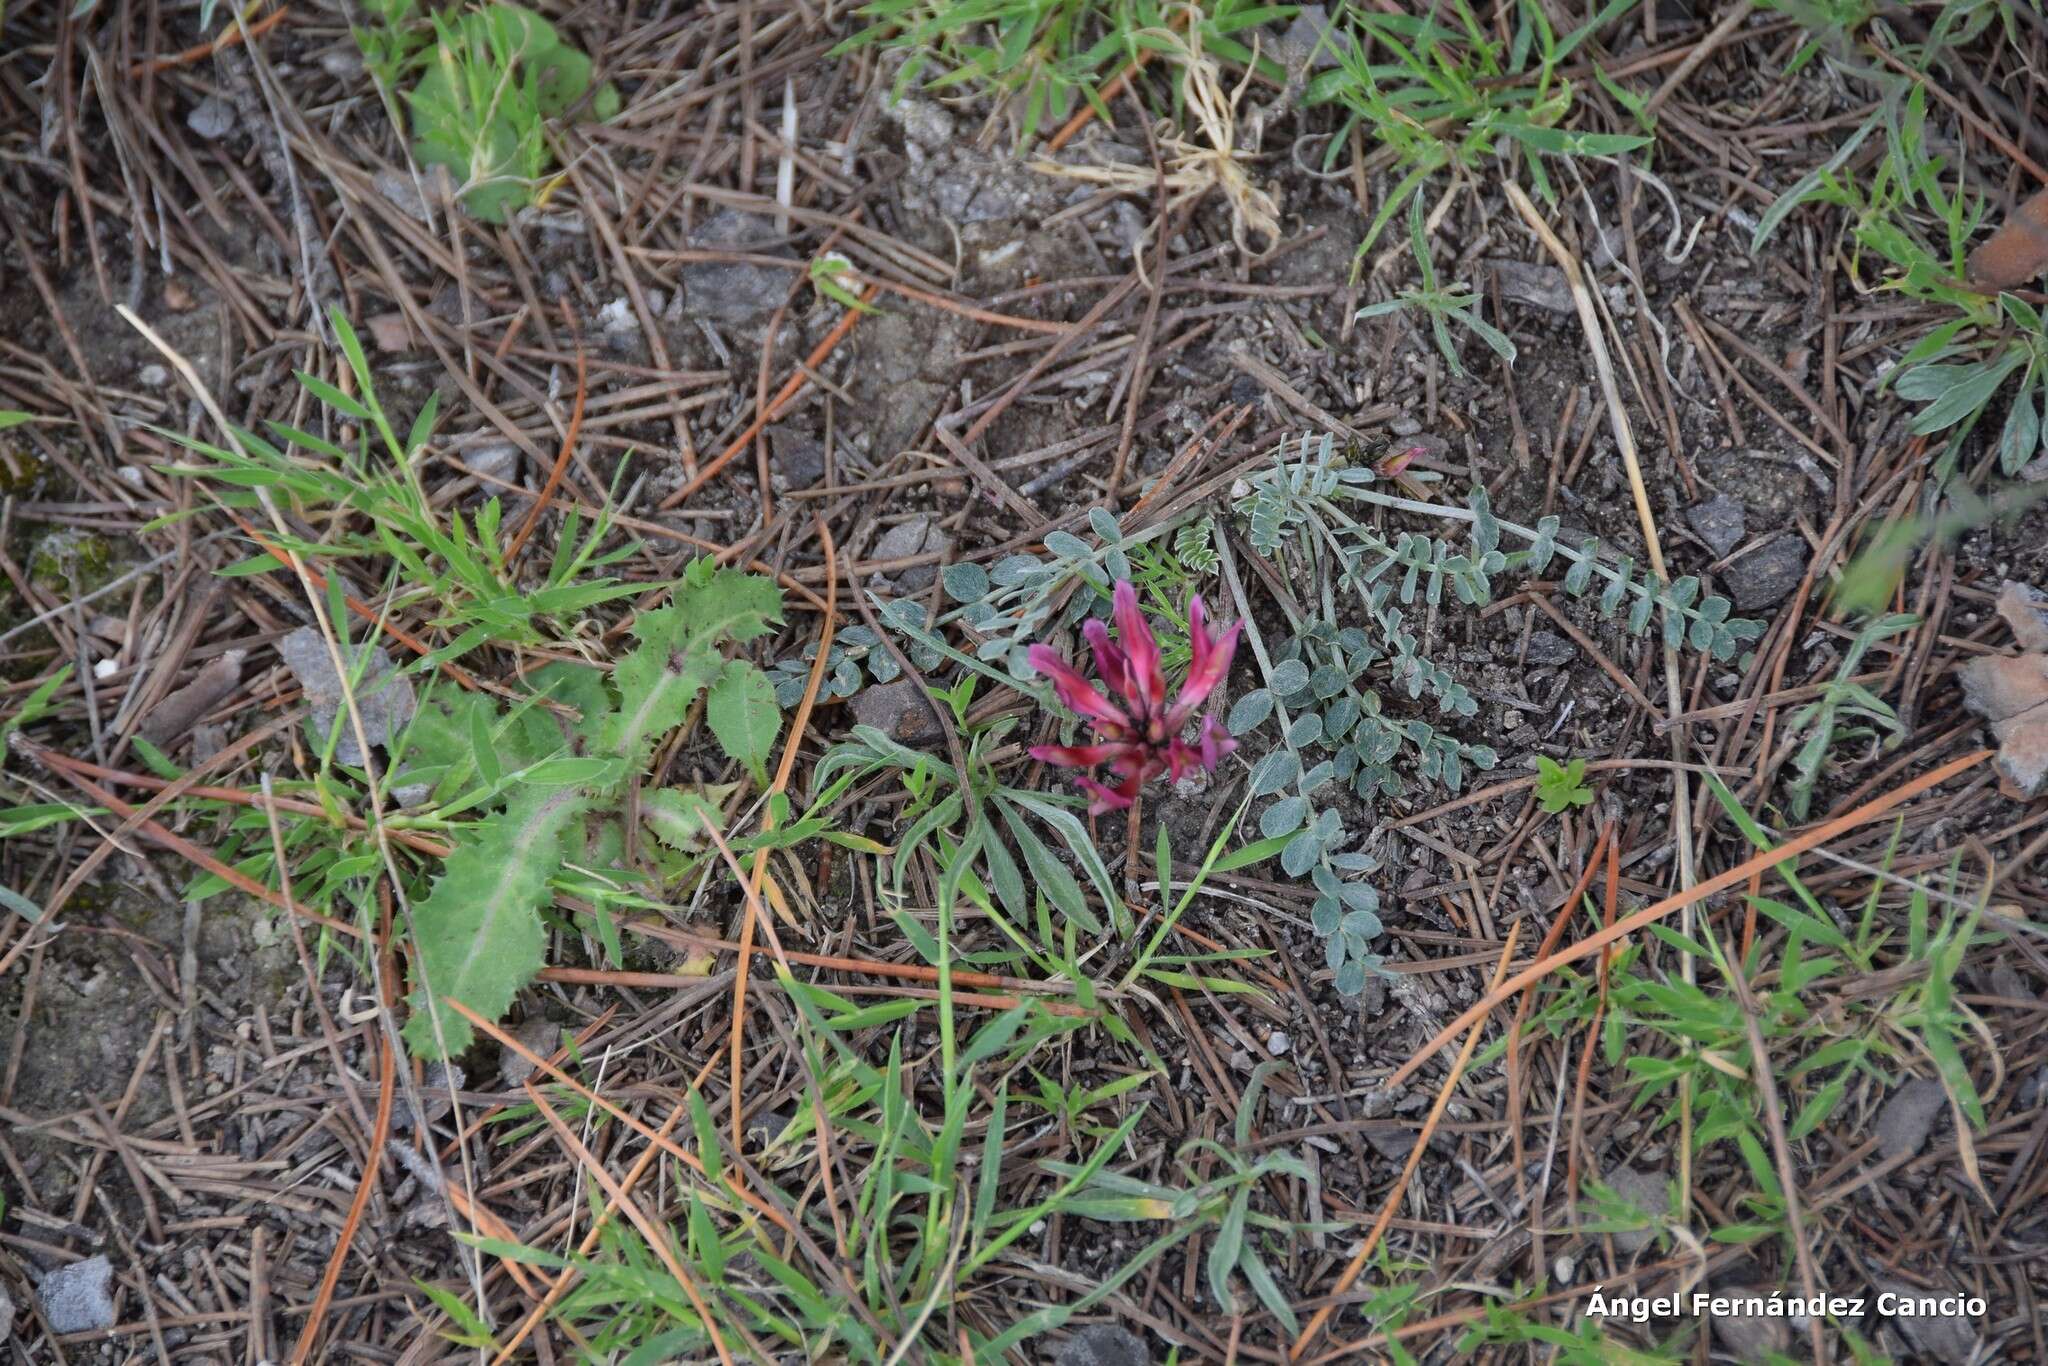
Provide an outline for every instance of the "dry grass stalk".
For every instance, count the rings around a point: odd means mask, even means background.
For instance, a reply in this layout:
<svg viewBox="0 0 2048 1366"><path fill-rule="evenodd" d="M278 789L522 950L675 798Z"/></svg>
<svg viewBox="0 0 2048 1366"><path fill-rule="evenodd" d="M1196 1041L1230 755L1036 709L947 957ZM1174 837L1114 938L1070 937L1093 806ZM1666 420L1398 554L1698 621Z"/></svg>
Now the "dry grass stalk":
<svg viewBox="0 0 2048 1366"><path fill-rule="evenodd" d="M1254 255L1247 239L1252 232L1264 237L1268 250L1280 239L1279 206L1274 195L1254 182L1248 169L1253 148L1238 147L1238 111L1253 75L1250 66L1236 86L1225 92L1218 64L1202 53L1199 22L1190 22L1185 35L1166 29L1149 31L1171 46L1181 69L1181 92L1190 121L1200 129L1202 142L1183 136L1184 122L1162 118L1153 134L1161 153L1166 201L1162 221L1217 189L1231 207L1233 239L1241 251ZM1137 193L1149 192L1160 182L1160 173L1149 167L1118 165L1073 165L1037 158L1028 164L1040 172ZM1144 242L1132 244L1141 261Z"/></svg>

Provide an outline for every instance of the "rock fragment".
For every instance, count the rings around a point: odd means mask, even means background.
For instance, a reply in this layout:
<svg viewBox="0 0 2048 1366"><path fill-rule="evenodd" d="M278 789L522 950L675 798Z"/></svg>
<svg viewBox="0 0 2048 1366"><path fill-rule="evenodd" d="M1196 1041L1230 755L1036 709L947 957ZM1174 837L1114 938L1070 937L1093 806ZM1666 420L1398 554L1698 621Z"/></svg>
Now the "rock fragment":
<svg viewBox="0 0 2048 1366"><path fill-rule="evenodd" d="M224 137L234 130L237 121L235 109L231 104L217 96L209 95L202 99L187 116L187 126L196 135L209 141L214 141Z"/></svg>
<svg viewBox="0 0 2048 1366"><path fill-rule="evenodd" d="M1068 1339L1056 1359L1056 1366L1150 1366L1150 1352L1143 1340L1121 1326L1105 1324L1085 1327Z"/></svg>
<svg viewBox="0 0 2048 1366"><path fill-rule="evenodd" d="M37 1291L43 1315L53 1333L62 1334L109 1330L115 1325L115 1308L111 1297L112 1267L108 1258L103 1254L53 1269L40 1280Z"/></svg>
<svg viewBox="0 0 2048 1366"><path fill-rule="evenodd" d="M1686 510L1686 518L1693 530L1707 545L1717 559L1725 557L1741 542L1746 533L1746 515L1744 505L1738 500L1723 494L1718 495Z"/></svg>
<svg viewBox="0 0 2048 1366"><path fill-rule="evenodd" d="M1912 1156L1924 1146L1936 1122L1947 1107L1946 1095L1939 1081L1927 1078L1910 1080L1892 1092L1878 1112L1875 1123L1880 1155L1887 1160Z"/></svg>
<svg viewBox="0 0 2048 1366"><path fill-rule="evenodd" d="M692 261L682 266L681 277L689 311L701 318L731 323L749 322L768 315L787 295L793 276L789 270L743 261ZM691 248L748 255L796 258L767 218L723 208L702 222L688 240Z"/></svg>
<svg viewBox="0 0 2048 1366"><path fill-rule="evenodd" d="M1773 607L1793 592L1802 580L1806 570L1807 548L1797 536L1780 537L1742 556L1722 570L1722 577L1737 608L1746 613Z"/></svg>
<svg viewBox="0 0 2048 1366"><path fill-rule="evenodd" d="M863 689L853 697L850 706L857 723L874 727L898 742L916 748L929 747L944 737L929 701L909 679L898 679L892 682Z"/></svg>

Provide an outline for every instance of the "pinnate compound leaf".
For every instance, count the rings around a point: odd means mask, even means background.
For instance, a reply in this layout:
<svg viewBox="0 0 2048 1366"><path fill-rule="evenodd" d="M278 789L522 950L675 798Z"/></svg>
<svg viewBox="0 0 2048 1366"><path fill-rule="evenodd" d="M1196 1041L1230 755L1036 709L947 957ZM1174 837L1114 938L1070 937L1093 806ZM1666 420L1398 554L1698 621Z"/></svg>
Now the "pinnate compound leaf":
<svg viewBox="0 0 2048 1366"><path fill-rule="evenodd" d="M486 1020L504 1016L516 992L534 977L543 964L545 933L540 914L550 877L561 865L565 831L589 801L572 788L516 798L505 811L476 824L457 844L428 896L412 908L419 984L412 997L413 1015L404 1031L414 1054L427 1059L463 1053L472 1041L472 1028L463 1016L444 1004L456 999ZM439 1034L425 994L430 989L438 1002Z"/></svg>

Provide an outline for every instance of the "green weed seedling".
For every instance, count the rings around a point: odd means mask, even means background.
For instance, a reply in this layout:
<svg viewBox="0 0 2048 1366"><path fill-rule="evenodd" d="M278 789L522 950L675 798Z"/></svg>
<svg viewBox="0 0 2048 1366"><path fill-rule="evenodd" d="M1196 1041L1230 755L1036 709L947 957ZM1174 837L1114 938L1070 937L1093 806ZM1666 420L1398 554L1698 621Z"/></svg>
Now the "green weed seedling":
<svg viewBox="0 0 2048 1366"><path fill-rule="evenodd" d="M1251 1207L1253 1194L1269 1177L1286 1176L1305 1182L1313 1178L1305 1164L1291 1153L1269 1152L1254 1159L1248 1156L1251 1126L1264 1080L1281 1065L1269 1061L1253 1069L1236 1116L1231 1146L1206 1138L1189 1139L1175 1154L1186 1184L1178 1188L1104 1169L1091 1174L1069 1163L1047 1162L1047 1169L1072 1181L1086 1178L1070 1208L1071 1213L1109 1223L1170 1220L1177 1226L1169 1236L1177 1241L1201 1230L1209 1235L1204 1267L1211 1299L1227 1314L1242 1313L1246 1307L1236 1288L1240 1277L1257 1301L1291 1335L1301 1330L1289 1298L1267 1264L1266 1253L1306 1234L1340 1228L1278 1218ZM1201 1180L1194 1159L1208 1157L1213 1175Z"/></svg>
<svg viewBox="0 0 2048 1366"><path fill-rule="evenodd" d="M1241 66L1255 60L1247 39L1251 30L1293 14L1296 7L1249 0L1212 0L1198 7L1150 0L873 0L858 11L870 25L832 50L835 57L875 44L908 54L894 81L897 98L914 87L936 94L966 93L1011 102L1018 115L1019 145L1031 142L1046 126L1064 120L1083 100L1105 118L1110 117L1100 91L1114 73L1144 54L1178 61L1188 49L1174 25L1190 20L1199 26L1201 51ZM1281 75L1271 62L1262 62L1269 75Z"/></svg>
<svg viewBox="0 0 2048 1366"><path fill-rule="evenodd" d="M1572 808L1589 805L1593 801L1594 792L1584 783L1587 761L1582 758L1573 758L1564 766L1545 756L1537 755L1536 760L1539 772L1536 794L1539 805L1546 813L1557 814Z"/></svg>
<svg viewBox="0 0 2048 1366"><path fill-rule="evenodd" d="M453 15L421 9L420 0L365 0L373 22L351 29L396 121L401 122L391 93L412 84L406 95L416 161L446 168L467 210L486 222L503 222L511 211L532 202L553 159L542 125L584 107L600 121L618 112L619 94L609 82L593 90L591 58L563 41L548 20L519 5L499 0Z"/></svg>
<svg viewBox="0 0 2048 1366"><path fill-rule="evenodd" d="M1893 854L1889 849L1855 922L1823 905L1787 861L1775 869L1785 894L1752 895L1747 902L1772 932L1760 933L1741 967L1755 997L1754 1027L1760 1032L1787 1117L1786 1135L1796 1148L1833 1116L1854 1087L1890 1088L1907 1069L1931 1069L1967 1123L1982 1129L1984 1110L1960 1047L1967 1036L1989 1041L1981 1022L1957 997L1955 980L1967 949L1980 935L1982 903L1958 898L1953 867L1943 889L1915 882L1907 892L1902 926L1885 923L1878 906ZM1624 1072L1634 1090L1630 1110L1654 1109L1653 1130L1676 1124L1681 1096L1691 1094L1693 1150L1702 1159L1715 1148L1731 1150L1743 1178L1733 1198L1723 1201L1731 1220L1709 1234L1717 1242L1739 1244L1791 1237L1786 1204L1769 1148L1747 1014L1732 983L1731 951L1709 927L1693 939L1666 925L1654 925L1654 937L1702 967L1698 984L1649 968L1638 945L1619 950L1609 966L1607 1011L1598 1041L1607 1066ZM1553 979L1535 1023L1560 1037L1582 1032L1600 1007L1592 978L1566 970ZM1760 851L1776 843L1712 774L1704 779L1732 823ZM1871 995L1853 989L1883 971L1898 983L1887 994ZM1596 1221L1642 1218L1595 1198ZM1482 1064L1502 1054L1504 1040L1483 1049Z"/></svg>
<svg viewBox="0 0 2048 1366"><path fill-rule="evenodd" d="M1540 196L1554 197L1543 158L1612 156L1642 148L1651 142L1645 134L1572 131L1564 127L1576 107L1573 87L1556 73L1587 39L1632 10L1637 0L1611 0L1570 33L1558 37L1543 6L1531 0L1511 5L1516 29L1505 45L1489 36L1493 12L1483 21L1467 1L1385 12L1363 5L1343 5L1323 45L1336 64L1307 83L1303 101L1310 107L1334 105L1343 118L1328 147L1331 164L1357 128L1391 151L1400 178L1368 228L1357 252L1361 262L1393 216L1440 171L1484 172L1510 151L1518 154ZM1636 103L1621 86L1603 80L1604 87L1626 108Z"/></svg>
<svg viewBox="0 0 2048 1366"><path fill-rule="evenodd" d="M296 378L337 424L354 427L358 438L348 447L288 424L266 422L268 436L231 426L227 446L209 444L166 429L155 429L162 437L208 458L207 464L173 466L172 472L225 487L214 496L226 507L256 510L265 496L281 500L286 511L329 526L325 539L273 533L274 543L312 562L389 558L396 572L392 611L430 605L438 611L429 623L451 637L419 666L423 668L454 660L486 644L574 648L573 623L591 608L643 590L600 573L634 554L634 543L605 549L613 528L608 510L589 520L574 506L565 514L545 576L537 586L520 582L506 556L512 533L503 526L503 505L493 496L475 514L441 513L419 476L438 415L438 395L430 396L403 434L379 398L367 356L349 321L336 308L328 319L355 383L353 395L303 371ZM223 571L230 575L267 573L285 566L267 550ZM145 531L165 526L181 513L153 521Z"/></svg>
<svg viewBox="0 0 2048 1366"><path fill-rule="evenodd" d="M1409 199L1409 239L1421 278L1421 286L1405 289L1395 298L1362 307L1355 316L1361 321L1396 312L1419 312L1428 318L1434 342L1456 377L1465 374L1449 324L1455 322L1479 338L1504 361L1513 364L1517 350L1506 335L1478 316L1478 296L1466 286L1439 287L1427 244L1420 189Z"/></svg>
<svg viewBox="0 0 2048 1366"><path fill-rule="evenodd" d="M1853 679L1871 645L1917 626L1920 618L1909 614L1889 614L1869 620L1856 634L1820 698L1794 712L1788 721L1787 738L1804 733L1806 737L1792 759L1793 775L1787 784L1794 820L1805 820L1828 753L1838 740L1877 739L1885 750L1898 746L1907 731L1892 707Z"/></svg>
<svg viewBox="0 0 2048 1366"><path fill-rule="evenodd" d="M778 971L779 983L794 1004L806 1085L788 1120L741 1163L700 1095L686 1094L698 1165L670 1167L682 1213L665 1233L671 1258L660 1258L633 1223L613 1221L590 1256L568 1257L498 1241L471 1240L494 1254L548 1269L574 1267L579 1279L550 1312L611 1359L647 1363L707 1356L712 1332L750 1360L785 1354L878 1366L892 1360L991 1361L1093 1309L1202 1225L1175 1222L1071 1302L1034 1310L992 1329L968 1328L965 1359L948 1317L931 1308L975 1295L1016 1256L1026 1261L1048 1219L1096 1217L1168 1222L1183 1203L1204 1217L1255 1175L1187 1193L1163 1186L1141 1203L1101 1193L1108 1163L1122 1152L1145 1115L1142 1104L1110 1121L1094 1118L1132 1088L1123 1084L1052 1096L1041 1078L1037 1097L1095 1140L1078 1163L1038 1161L1023 1205L1005 1199L1005 1176L1016 1171L1017 1106L1032 1095L1012 1083L1049 1046L1065 1040L1088 1022L1027 1001L964 1030L952 997L952 917L942 912L934 936L940 971L936 997L861 1004ZM823 1148L851 1175L846 1219L775 1185L777 1174ZM767 1224L742 1189L766 1196L774 1208L795 1212L793 1234ZM941 874L940 905L951 906L970 872L957 858ZM936 1051L909 1034L914 1015L937 1030ZM592 1183L592 1209L602 1210L603 1191Z"/></svg>
<svg viewBox="0 0 2048 1366"><path fill-rule="evenodd" d="M1759 252L1795 208L1812 202L1842 208L1854 252L1852 269L1864 289L1882 288L1940 308L1948 315L1917 341L1884 377L1901 398L1921 406L1910 428L1916 434L1948 437L1936 468L1944 481L1955 470L1966 438L2004 395L2007 414L1996 441L1997 465L2010 476L2048 447L2048 327L2037 309L2013 293L1990 297L1968 286L1965 265L1971 242L1987 216L1986 200L1965 173L1929 148L1927 80L1945 80L1935 69L1951 59L1953 46L1982 31L1997 7L1964 3L1946 5L1930 40L1909 55L1925 74L1921 79L1832 56L1826 59L1839 75L1875 89L1878 107L1823 162L1780 195L1759 219L1751 249ZM1855 169L1857 153L1876 136L1878 153L1865 170ZM1842 18L1844 27L1859 26L1870 15Z"/></svg>
<svg viewBox="0 0 2048 1366"><path fill-rule="evenodd" d="M781 618L781 594L771 581L698 560L673 582L668 605L640 612L631 626L635 646L608 672L594 665L556 662L525 676L533 693L509 706L484 693L431 689L377 772L379 806L396 807L400 791L424 792L389 824L433 833L454 846L437 879L411 905L419 983L407 1039L425 1057L462 1052L472 1037L466 1019L437 1007L447 996L494 1020L543 964L547 909L561 891L594 905L586 926L616 962L621 950L609 907L653 905L623 872L625 789L701 694L706 725L719 748L762 786L782 721L773 683L755 664L726 652L761 636ZM324 537L278 533L281 549L328 564L327 618L360 675L371 653L348 644L342 566L383 559L404 583L386 610L433 602L432 627L453 638L412 666L420 674L480 648L573 644L568 625L591 606L647 590L599 573L634 552L631 545L609 549L610 519L567 512L541 584L523 581L509 558L497 499L469 517L436 509L419 477L437 408L431 397L402 436L380 400L360 340L338 311L330 320L356 385L354 395L303 372L299 383L359 437L351 447L274 422L268 436L230 427L226 446L162 433L208 459L176 471L218 485L222 504L253 508L271 498L281 511L325 527ZM322 760L311 791L334 818L291 822L281 838L301 900L365 913L363 888L382 865L373 839L350 828L341 813L369 806L370 769L334 762L339 729L314 737ZM644 853L667 884L700 869L706 860L704 826L722 818L704 788L682 786L639 793ZM279 878L264 812L242 811L228 819L227 856L250 876ZM830 832L818 807L798 815L778 796L769 833L730 841L744 851L823 836L872 850L872 842ZM232 576L273 572L285 567L267 550L224 571ZM206 873L190 894L215 895L228 884Z"/></svg>

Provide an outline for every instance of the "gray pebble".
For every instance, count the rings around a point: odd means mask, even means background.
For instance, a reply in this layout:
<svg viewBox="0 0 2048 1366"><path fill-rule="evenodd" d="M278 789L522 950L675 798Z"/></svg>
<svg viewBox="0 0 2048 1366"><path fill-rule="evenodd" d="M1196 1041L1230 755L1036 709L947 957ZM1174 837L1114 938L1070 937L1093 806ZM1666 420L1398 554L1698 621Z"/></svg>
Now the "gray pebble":
<svg viewBox="0 0 2048 1366"><path fill-rule="evenodd" d="M44 1316L53 1332L59 1334L108 1330L115 1325L115 1310L110 1293L112 1269L109 1259L103 1254L54 1269L43 1277L38 1286L38 1295Z"/></svg>
<svg viewBox="0 0 2048 1366"><path fill-rule="evenodd" d="M1074 1334L1062 1348L1056 1360L1056 1366L1150 1366L1150 1353L1144 1341L1126 1329L1115 1325L1090 1325Z"/></svg>
<svg viewBox="0 0 2048 1366"><path fill-rule="evenodd" d="M1688 509L1685 515L1693 530L1708 546L1717 559L1725 556L1741 542L1746 533L1746 515L1743 503L1726 495L1718 495Z"/></svg>
<svg viewBox="0 0 2048 1366"><path fill-rule="evenodd" d="M1741 557L1722 571L1723 580L1738 610L1754 611L1773 606L1784 599L1798 587L1806 570L1807 546L1795 534L1779 538Z"/></svg>
<svg viewBox="0 0 2048 1366"><path fill-rule="evenodd" d="M791 271L747 263L701 261L684 264L681 274L689 311L700 318L729 322L748 322L768 314L787 296L792 279ZM688 239L692 248L794 258L794 253L782 242L770 219L723 208L706 219Z"/></svg>
<svg viewBox="0 0 2048 1366"><path fill-rule="evenodd" d="M1572 662L1576 654L1576 648L1570 641L1552 631L1533 631L1528 641L1525 658L1530 665L1559 666Z"/></svg>
<svg viewBox="0 0 2048 1366"><path fill-rule="evenodd" d="M200 101L186 118L187 126L197 135L209 141L218 140L234 130L237 120L233 106L216 96L207 96Z"/></svg>

